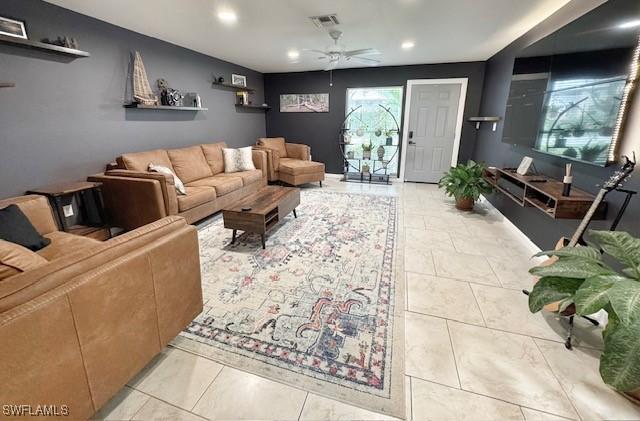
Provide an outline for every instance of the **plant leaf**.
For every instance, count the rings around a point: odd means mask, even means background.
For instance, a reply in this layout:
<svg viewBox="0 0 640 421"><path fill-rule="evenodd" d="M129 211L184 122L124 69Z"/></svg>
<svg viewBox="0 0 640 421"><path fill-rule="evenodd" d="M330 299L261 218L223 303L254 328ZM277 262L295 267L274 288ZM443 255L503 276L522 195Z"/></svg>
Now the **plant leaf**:
<svg viewBox="0 0 640 421"><path fill-rule="evenodd" d="M587 279L581 286L575 294L576 312L579 315L588 315L597 312L609 303L609 297L608 292L618 279L626 279L615 275L610 275L608 276L599 276Z"/></svg>
<svg viewBox="0 0 640 421"><path fill-rule="evenodd" d="M601 263L582 258L570 257L563 257L552 264L547 266L539 266L531 268L529 272L537 276L544 277L550 276L557 277L581 279L585 279L601 275L615 274L612 270Z"/></svg>
<svg viewBox="0 0 640 421"><path fill-rule="evenodd" d="M630 323L640 319L640 282L634 281L626 278L622 278L614 284L608 293L613 309L622 323Z"/></svg>
<svg viewBox="0 0 640 421"><path fill-rule="evenodd" d="M626 232L606 231L600 231L590 230L589 235L595 239L605 252L631 268L638 268L640 265L640 239L636 239Z"/></svg>
<svg viewBox="0 0 640 421"><path fill-rule="evenodd" d="M566 298L559 303L559 306L558 313L562 313L571 305L575 303L574 298L575 297L570 297Z"/></svg>
<svg viewBox="0 0 640 421"><path fill-rule="evenodd" d="M639 266L635 268L628 268L622 269L622 272L629 277L634 279L640 281L640 266Z"/></svg>
<svg viewBox="0 0 640 421"><path fill-rule="evenodd" d="M616 326L614 330L609 331L605 337L605 342L604 351L600 360L600 373L604 381L616 389L622 391L630 391L640 387L640 323L633 324L620 324Z"/></svg>
<svg viewBox="0 0 640 421"><path fill-rule="evenodd" d="M557 277L542 277L534 286L529 295L529 308L532 313L540 311L545 305L566 299L573 296L580 286L584 281L580 279L565 278Z"/></svg>
<svg viewBox="0 0 640 421"><path fill-rule="evenodd" d="M556 250L544 251L538 253L533 257L547 256L570 257L582 258L590 260L598 261L602 261L601 254L598 249L591 247L578 246L576 247L564 247L560 249Z"/></svg>

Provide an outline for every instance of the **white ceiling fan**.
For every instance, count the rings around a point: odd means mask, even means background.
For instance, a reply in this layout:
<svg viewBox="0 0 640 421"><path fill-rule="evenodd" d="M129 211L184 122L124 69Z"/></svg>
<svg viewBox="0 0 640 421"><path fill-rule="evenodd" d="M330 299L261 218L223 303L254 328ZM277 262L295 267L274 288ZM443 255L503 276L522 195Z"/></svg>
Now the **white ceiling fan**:
<svg viewBox="0 0 640 421"><path fill-rule="evenodd" d="M307 49L306 51L317 53L323 55L317 59L328 60L328 64L323 70L328 71L335 69L339 65L341 61L350 61L352 60L365 65L374 66L380 63L381 61L362 56L371 55L377 55L381 53L373 48L368 48L348 51L344 49L344 47L338 44L338 40L342 37L342 32L338 30L329 30L329 35L334 41L334 46L327 51L325 51L314 49Z"/></svg>

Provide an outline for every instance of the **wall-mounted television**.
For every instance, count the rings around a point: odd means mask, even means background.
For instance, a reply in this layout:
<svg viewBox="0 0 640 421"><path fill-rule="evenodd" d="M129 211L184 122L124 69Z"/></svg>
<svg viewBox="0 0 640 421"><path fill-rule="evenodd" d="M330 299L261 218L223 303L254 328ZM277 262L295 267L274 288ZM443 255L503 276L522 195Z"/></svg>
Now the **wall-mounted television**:
<svg viewBox="0 0 640 421"><path fill-rule="evenodd" d="M632 71L640 33L640 0L610 0L609 1L553 33L522 50L515 60L505 118L503 142L529 147L539 152L602 166L608 165L615 151L619 125L626 107L627 92L631 86Z"/></svg>

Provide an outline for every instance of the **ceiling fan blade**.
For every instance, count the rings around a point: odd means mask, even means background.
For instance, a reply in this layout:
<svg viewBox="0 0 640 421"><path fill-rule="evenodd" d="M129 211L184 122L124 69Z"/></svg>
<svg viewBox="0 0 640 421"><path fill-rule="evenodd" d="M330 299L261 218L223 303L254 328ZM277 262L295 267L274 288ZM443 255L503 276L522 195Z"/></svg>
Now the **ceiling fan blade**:
<svg viewBox="0 0 640 421"><path fill-rule="evenodd" d="M325 51L316 49L302 49L303 52L309 52L316 53L324 55L328 55L327 54Z"/></svg>
<svg viewBox="0 0 640 421"><path fill-rule="evenodd" d="M339 60L332 60L334 61L330 61L328 65L324 68L324 71L327 71L335 69L338 65L339 64Z"/></svg>
<svg viewBox="0 0 640 421"><path fill-rule="evenodd" d="M357 56L346 58L349 60L356 61L370 66L374 66L380 63L380 61L378 60L363 57Z"/></svg>
<svg viewBox="0 0 640 421"><path fill-rule="evenodd" d="M362 49L347 51L343 52L344 56L348 57L352 57L358 55L377 55L381 54L377 49L371 48L365 48L367 49Z"/></svg>

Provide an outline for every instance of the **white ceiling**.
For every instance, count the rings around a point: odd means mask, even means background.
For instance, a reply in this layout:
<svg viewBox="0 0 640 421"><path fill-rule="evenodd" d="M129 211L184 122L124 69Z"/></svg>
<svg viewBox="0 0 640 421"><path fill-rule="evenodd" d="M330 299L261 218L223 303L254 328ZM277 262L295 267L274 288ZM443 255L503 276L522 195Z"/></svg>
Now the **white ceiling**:
<svg viewBox="0 0 640 421"><path fill-rule="evenodd" d="M374 57L382 61L379 65L397 65L473 61L487 59L571 0L134 0L46 0L52 3L128 29L262 72L285 72L323 69L327 61L317 60L318 54L302 51L306 49L324 49L332 45L332 41L324 30L317 28L307 17L336 12L341 23L338 28L344 33L341 43L346 49L375 48L383 54ZM217 16L220 10L233 10L239 18L234 25L227 25L220 22ZM300 57L295 64L287 55L289 50L300 50ZM415 41L415 47L407 52L399 46L406 40ZM363 67L359 63L349 62L338 67Z"/></svg>

